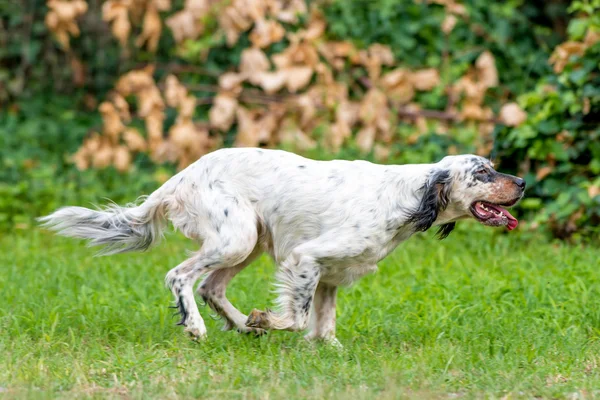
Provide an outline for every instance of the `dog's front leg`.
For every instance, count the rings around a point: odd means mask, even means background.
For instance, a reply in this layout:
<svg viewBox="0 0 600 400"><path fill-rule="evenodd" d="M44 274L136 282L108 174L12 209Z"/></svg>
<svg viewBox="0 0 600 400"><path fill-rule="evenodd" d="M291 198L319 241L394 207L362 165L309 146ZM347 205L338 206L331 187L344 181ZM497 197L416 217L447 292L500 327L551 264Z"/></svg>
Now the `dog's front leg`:
<svg viewBox="0 0 600 400"><path fill-rule="evenodd" d="M255 309L251 312L246 323L248 327L270 330L283 330L298 331L306 329L308 324L309 314L314 295L320 278L321 270L314 257L305 254L293 253L282 265L277 275L279 297L277 301L278 307L276 311L262 311Z"/></svg>
<svg viewBox="0 0 600 400"><path fill-rule="evenodd" d="M317 287L314 298L313 308L310 318L310 332L304 337L308 340L322 340L336 345L340 345L335 336L336 326L336 307L337 287L320 281Z"/></svg>

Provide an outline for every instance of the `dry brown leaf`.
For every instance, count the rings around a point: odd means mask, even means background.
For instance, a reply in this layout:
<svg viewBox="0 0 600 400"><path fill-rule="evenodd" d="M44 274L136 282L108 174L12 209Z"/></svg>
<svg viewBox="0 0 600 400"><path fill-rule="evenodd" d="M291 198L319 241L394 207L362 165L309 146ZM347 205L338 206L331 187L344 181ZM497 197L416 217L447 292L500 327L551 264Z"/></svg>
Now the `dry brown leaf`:
<svg viewBox="0 0 600 400"><path fill-rule="evenodd" d="M429 68L416 71L411 74L411 82L415 89L422 91L429 91L439 85L440 79L439 72L433 68Z"/></svg>
<svg viewBox="0 0 600 400"><path fill-rule="evenodd" d="M138 104L138 113L140 117L144 118L156 109L161 110L165 109L165 105L159 90L156 86L151 86L136 93L136 96Z"/></svg>
<svg viewBox="0 0 600 400"><path fill-rule="evenodd" d="M236 110L238 106L238 102L237 99L226 94L220 93L214 99L213 104L209 112L209 120L212 127L224 132L229 130L234 121L236 114Z"/></svg>
<svg viewBox="0 0 600 400"><path fill-rule="evenodd" d="M140 35L136 39L135 43L137 47L141 47L145 45L150 52L156 52L162 29L162 25L159 13L155 6L151 5L146 10L144 17L142 31Z"/></svg>
<svg viewBox="0 0 600 400"><path fill-rule="evenodd" d="M586 45L584 43L573 41L568 41L556 47L553 52L549 59L549 63L553 66L555 73L561 73L568 62L571 56L579 56L583 55L586 49Z"/></svg>
<svg viewBox="0 0 600 400"><path fill-rule="evenodd" d="M457 17L453 14L446 14L446 15L441 25L441 30L447 35L451 33L455 26L458 21Z"/></svg>
<svg viewBox="0 0 600 400"><path fill-rule="evenodd" d="M495 87L498 85L498 74L495 63L495 58L490 52L486 50L478 57L475 64L478 71L478 79L486 88Z"/></svg>
<svg viewBox="0 0 600 400"><path fill-rule="evenodd" d="M596 185L590 185L587 190L588 192L589 197L593 199L594 198L600 195L600 186Z"/></svg>
<svg viewBox="0 0 600 400"><path fill-rule="evenodd" d="M149 65L143 68L130 71L119 78L115 87L117 92L123 96L128 96L136 93L142 90L155 85L153 75L155 69L153 65Z"/></svg>
<svg viewBox="0 0 600 400"><path fill-rule="evenodd" d="M389 90L398 85L404 82L410 82L411 73L409 70L402 68L397 68L387 73L381 77L379 83L385 90Z"/></svg>
<svg viewBox="0 0 600 400"><path fill-rule="evenodd" d="M260 48L264 48L282 40L285 34L285 30L281 24L273 20L266 20L262 19L257 21L249 37L254 46Z"/></svg>
<svg viewBox="0 0 600 400"><path fill-rule="evenodd" d="M298 15L306 14L308 10L305 1L303 0L280 1L276 0L276 1L269 2L267 3L270 9L270 14L274 16L279 20L286 23L292 24L296 24L298 21Z"/></svg>
<svg viewBox="0 0 600 400"><path fill-rule="evenodd" d="M231 47L237 42L241 33L249 29L254 21L249 13L252 7L248 7L247 1L243 0L233 0L229 5L219 12L218 17L219 25L224 32L225 32L227 45Z"/></svg>
<svg viewBox="0 0 600 400"><path fill-rule="evenodd" d="M259 127L254 119L255 114L243 107L238 107L236 111L238 126L238 131L234 145L236 147L257 147L259 144Z"/></svg>
<svg viewBox="0 0 600 400"><path fill-rule="evenodd" d="M110 23L113 36L117 39L122 47L126 47L131 30L131 25L128 14L128 8L129 2L125 0L108 0L102 4L102 17L104 21Z"/></svg>
<svg viewBox="0 0 600 400"><path fill-rule="evenodd" d="M126 146L118 146L114 149L113 158L113 163L116 169L121 172L127 172L131 167L132 158L131 154Z"/></svg>
<svg viewBox="0 0 600 400"><path fill-rule="evenodd" d="M259 82L255 76L261 72L269 71L270 67L270 63L267 57L263 51L257 48L248 48L242 51L241 56L239 69L241 73L245 74L250 82L258 86Z"/></svg>
<svg viewBox="0 0 600 400"><path fill-rule="evenodd" d="M92 154L92 166L99 169L108 167L112 163L113 157L113 149L107 144L103 144L97 151Z"/></svg>
<svg viewBox="0 0 600 400"><path fill-rule="evenodd" d="M334 152L338 152L343 144L345 140L351 136L351 129L345 121L341 120L336 120L336 121L325 134L325 143L330 150Z"/></svg>
<svg viewBox="0 0 600 400"><path fill-rule="evenodd" d="M83 170L87 170L90 166L91 154L87 152L84 148L85 147L81 147L72 157L71 159L72 161L75 165L77 169L81 171Z"/></svg>
<svg viewBox="0 0 600 400"><path fill-rule="evenodd" d="M129 105L124 97L116 92L112 92L110 98L112 102L115 106L118 111L120 119L125 122L129 122L131 119L131 115L129 109Z"/></svg>
<svg viewBox="0 0 600 400"><path fill-rule="evenodd" d="M200 19L201 15L197 15L193 12L187 9L185 9L174 14L165 20L165 23L171 31L174 39L176 43L181 43L186 40L195 40L204 32L204 26Z"/></svg>
<svg viewBox="0 0 600 400"><path fill-rule="evenodd" d="M361 128L358 132L356 138L356 143L360 151L364 154L368 153L372 150L374 143L376 132L376 128L371 125Z"/></svg>
<svg viewBox="0 0 600 400"><path fill-rule="evenodd" d="M285 146L298 151L305 151L313 149L316 147L317 143L304 132L297 125L291 118L287 118L282 121L280 130L279 131L279 142Z"/></svg>
<svg viewBox="0 0 600 400"><path fill-rule="evenodd" d="M546 166L539 168L536 173L536 179L539 181L543 180L546 177L554 171L554 167L549 166Z"/></svg>
<svg viewBox="0 0 600 400"><path fill-rule="evenodd" d="M71 1L57 0L48 0L47 3L49 10L45 17L45 23L48 28L54 35L63 48L67 50L70 48L69 35L74 36L79 36L80 31L77 25L76 19L87 11L88 5L84 0L75 0Z"/></svg>
<svg viewBox="0 0 600 400"><path fill-rule="evenodd" d="M127 128L123 134L123 138L128 148L132 151L137 152L141 152L146 151L147 147L146 141L145 141L144 137L140 134L138 130L134 128Z"/></svg>
<svg viewBox="0 0 600 400"><path fill-rule="evenodd" d="M248 76L244 73L227 72L219 76L218 82L219 86L222 90L238 94L242 91L242 84Z"/></svg>
<svg viewBox="0 0 600 400"><path fill-rule="evenodd" d="M586 47L590 47L597 43L600 39L600 31L597 31L590 27L586 33L585 37L583 42Z"/></svg>
<svg viewBox="0 0 600 400"><path fill-rule="evenodd" d="M374 157L377 162L384 162L388 160L390 155L390 148L381 144L375 144L374 147Z"/></svg>
<svg viewBox="0 0 600 400"><path fill-rule="evenodd" d="M361 107L359 103L345 100L342 100L338 105L336 109L336 120L341 121L350 128L354 127L354 126L358 121L359 117L360 107Z"/></svg>
<svg viewBox="0 0 600 400"><path fill-rule="evenodd" d="M387 99L384 93L380 90L376 88L372 88L366 94L360 104L359 116L361 121L366 125L375 125L382 112L387 111Z"/></svg>
<svg viewBox="0 0 600 400"><path fill-rule="evenodd" d="M313 8L311 13L310 20L308 26L306 30L301 32L300 35L304 40L313 41L319 38L324 34L326 27L326 22L323 15L317 8Z"/></svg>
<svg viewBox="0 0 600 400"><path fill-rule="evenodd" d="M311 79L313 75L313 68L306 66L295 66L286 68L285 72L286 76L286 87L291 93L295 93L299 90L305 87L309 84Z"/></svg>
<svg viewBox="0 0 600 400"><path fill-rule="evenodd" d="M162 109L153 109L145 118L145 126L148 137L148 141L150 150L153 151L156 149L157 145L163 141L163 127L165 116Z"/></svg>
<svg viewBox="0 0 600 400"><path fill-rule="evenodd" d="M462 106L462 110L460 111L459 116L461 120L481 120L485 118L485 111L483 107L479 104L475 102L469 101L469 99L466 99Z"/></svg>
<svg viewBox="0 0 600 400"><path fill-rule="evenodd" d="M180 103L184 100L188 93L186 87L182 84L180 82L177 77L172 74L166 77L165 88L164 92L166 103L171 107L178 107Z"/></svg>
<svg viewBox="0 0 600 400"><path fill-rule="evenodd" d="M189 95L182 99L179 105L178 110L179 111L178 118L181 119L191 119L194 114L197 102L197 98L191 95Z"/></svg>
<svg viewBox="0 0 600 400"><path fill-rule="evenodd" d="M295 103L300 111L300 125L303 129L313 120L316 114L317 110L317 105L314 98L307 94L303 94L298 96L294 99Z"/></svg>
<svg viewBox="0 0 600 400"><path fill-rule="evenodd" d="M119 137L119 135L125 128L121 120L118 112L113 104L106 101L101 103L99 107L103 122L103 132L109 140L111 144L117 144Z"/></svg>
<svg viewBox="0 0 600 400"><path fill-rule="evenodd" d="M368 54L371 59L376 59L380 65L385 65L390 66L394 64L394 57L390 47L386 45L375 43L368 48Z"/></svg>
<svg viewBox="0 0 600 400"><path fill-rule="evenodd" d="M286 70L280 70L273 72L260 72L254 75L253 79L257 85L261 87L266 93L271 94L275 93L281 89L285 86L288 79L288 74Z"/></svg>
<svg viewBox="0 0 600 400"><path fill-rule="evenodd" d="M518 104L514 103L508 103L502 106L499 115L500 120L506 125L515 127L520 125L527 120L527 114Z"/></svg>

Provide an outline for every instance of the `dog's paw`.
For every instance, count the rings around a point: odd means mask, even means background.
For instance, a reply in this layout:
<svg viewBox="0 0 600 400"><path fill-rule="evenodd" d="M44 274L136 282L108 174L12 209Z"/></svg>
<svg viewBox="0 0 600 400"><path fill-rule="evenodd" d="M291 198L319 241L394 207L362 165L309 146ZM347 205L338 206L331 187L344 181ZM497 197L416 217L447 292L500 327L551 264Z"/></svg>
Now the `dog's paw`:
<svg viewBox="0 0 600 400"><path fill-rule="evenodd" d="M244 326L246 327L239 327L236 329L238 333L242 334L251 335L255 337L259 337L265 335L267 335L268 331L264 329L260 328L252 327Z"/></svg>
<svg viewBox="0 0 600 400"><path fill-rule="evenodd" d="M268 312L261 311L255 308L249 315L247 320L245 324L247 328L258 328L262 330L268 329L269 325L269 319Z"/></svg>
<svg viewBox="0 0 600 400"><path fill-rule="evenodd" d="M186 327L184 331L188 333L193 341L200 341L206 339L207 335L207 333L206 328L200 327Z"/></svg>

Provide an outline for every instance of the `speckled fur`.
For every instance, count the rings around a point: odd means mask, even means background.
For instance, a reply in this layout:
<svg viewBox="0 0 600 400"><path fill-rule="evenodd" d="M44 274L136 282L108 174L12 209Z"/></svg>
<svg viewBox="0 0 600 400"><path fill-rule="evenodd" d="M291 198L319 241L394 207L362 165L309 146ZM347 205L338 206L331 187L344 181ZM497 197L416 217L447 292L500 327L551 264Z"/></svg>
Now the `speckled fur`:
<svg viewBox="0 0 600 400"><path fill-rule="evenodd" d="M397 245L417 232L440 226L440 236L447 237L457 220L471 216L469 206L475 201L501 202L523 196L513 181L517 178L495 172L487 159L471 155L447 157L435 164L379 165L363 161L313 161L285 151L255 149L223 149L206 155L170 179L141 205L97 211L76 207L63 208L43 219L46 224L68 236L91 239L92 244L106 244L112 252L144 249L156 242L166 218L187 237L200 242L200 250L168 273L165 281L173 293L186 330L196 338L204 337L207 332L194 299L192 286L200 277L205 276L197 291L212 309L225 319L225 329L259 333L271 329L301 330L307 328L311 308L314 308L309 338L335 340L335 299L337 287L351 284L366 274L376 271L378 262L389 254ZM225 289L228 282L262 252L268 252L278 265L277 280L278 299L276 311L253 311L247 318L226 299ZM491 172L484 175L481 168Z"/></svg>

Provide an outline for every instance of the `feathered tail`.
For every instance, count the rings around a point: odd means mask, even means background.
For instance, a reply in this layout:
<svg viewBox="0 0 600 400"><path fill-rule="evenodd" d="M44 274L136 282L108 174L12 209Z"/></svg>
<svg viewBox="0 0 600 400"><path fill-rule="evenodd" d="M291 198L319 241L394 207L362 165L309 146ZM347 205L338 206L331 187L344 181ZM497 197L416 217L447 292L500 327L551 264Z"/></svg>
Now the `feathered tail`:
<svg viewBox="0 0 600 400"><path fill-rule="evenodd" d="M47 216L38 219L44 226L57 232L63 236L76 238L89 239L89 246L105 246L98 255L106 255L134 251L142 251L159 242L166 225L165 209L159 190L150 196L140 205L130 205L123 207L114 204L99 210L94 210L82 207L64 207Z"/></svg>

